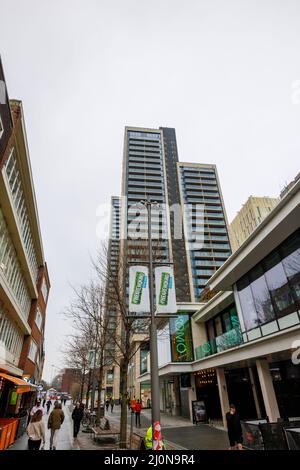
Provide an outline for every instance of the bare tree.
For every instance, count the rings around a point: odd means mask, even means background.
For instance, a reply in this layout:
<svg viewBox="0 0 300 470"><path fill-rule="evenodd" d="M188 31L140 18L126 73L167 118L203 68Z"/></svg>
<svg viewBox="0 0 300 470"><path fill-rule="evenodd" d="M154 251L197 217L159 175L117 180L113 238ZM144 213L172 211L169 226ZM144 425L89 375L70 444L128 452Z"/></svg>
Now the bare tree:
<svg viewBox="0 0 300 470"><path fill-rule="evenodd" d="M127 405L126 401L128 394L128 367L132 358L133 358L140 348L140 342L133 341L136 335L142 335L144 341L148 336L149 319L145 318L140 318L136 319L128 314L128 309L126 292L126 288L128 284L128 266L126 252L119 256L118 266L111 266L109 259L109 254L107 245L103 245L98 254L97 260L93 264L98 277L102 282L105 287L105 313L108 320L110 311L116 311L115 324L114 331L109 332L110 343L113 343L114 347L106 350L106 357L110 357L113 362L120 368L121 419L120 426L120 448L126 448L127 442ZM141 262L145 262L145 247L141 243L133 245L133 250L136 258Z"/></svg>
<svg viewBox="0 0 300 470"><path fill-rule="evenodd" d="M94 408L96 383L97 380L98 386L98 398L96 424L99 425L101 416L101 393L103 382L105 366L109 363L109 356L105 355L105 351L109 350L108 346L115 334L109 330L109 319L104 310L104 290L99 279L90 281L88 285L82 286L79 290L74 289L75 298L64 312L65 316L72 319L74 327L79 334L75 335L71 341L73 348L77 352L71 362L78 360L84 370L90 369L87 397L91 386L92 390L91 399L91 407ZM93 358L90 364L88 358L90 351L93 351ZM67 348L68 354L71 348Z"/></svg>
<svg viewBox="0 0 300 470"><path fill-rule="evenodd" d="M84 386L86 382L86 376L88 369L88 353L90 346L89 342L89 338L85 336L80 332L76 334L69 336L64 345L62 352L64 356L66 365L68 365L68 367L78 371L80 383L80 387L79 400L82 401L84 392Z"/></svg>

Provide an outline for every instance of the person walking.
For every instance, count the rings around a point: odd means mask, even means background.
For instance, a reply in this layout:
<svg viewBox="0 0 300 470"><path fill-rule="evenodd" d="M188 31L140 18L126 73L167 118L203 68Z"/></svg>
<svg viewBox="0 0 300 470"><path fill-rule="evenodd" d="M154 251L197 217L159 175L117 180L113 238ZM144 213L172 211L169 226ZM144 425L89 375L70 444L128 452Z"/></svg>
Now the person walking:
<svg viewBox="0 0 300 470"><path fill-rule="evenodd" d="M76 438L78 433L80 429L80 425L83 418L83 410L79 403L78 402L72 412L73 426L73 437Z"/></svg>
<svg viewBox="0 0 300 470"><path fill-rule="evenodd" d="M110 402L108 397L106 400L106 410L108 413L109 405Z"/></svg>
<svg viewBox="0 0 300 470"><path fill-rule="evenodd" d="M135 415L136 427L141 427L140 417L142 408L142 405L139 399L138 399L136 403L135 410Z"/></svg>
<svg viewBox="0 0 300 470"><path fill-rule="evenodd" d="M39 409L42 413L42 417L45 413L45 411L41 403L41 401L42 400L38 399L36 401L35 407L34 405L32 409L31 410L30 414L30 418L31 420L33 416Z"/></svg>
<svg viewBox="0 0 300 470"><path fill-rule="evenodd" d="M133 398L133 399L130 400L130 408L132 413L136 412L135 411L136 403L135 395Z"/></svg>
<svg viewBox="0 0 300 470"><path fill-rule="evenodd" d="M41 443L45 444L45 426L42 420L43 416L42 412L39 408L31 418L31 420L26 429L26 432L28 436L28 450L40 450Z"/></svg>
<svg viewBox="0 0 300 470"><path fill-rule="evenodd" d="M46 402L47 414L49 414L49 412L51 405L52 404L50 399Z"/></svg>
<svg viewBox="0 0 300 470"><path fill-rule="evenodd" d="M45 407L46 399L47 398L44 398L42 404L43 409Z"/></svg>
<svg viewBox="0 0 300 470"><path fill-rule="evenodd" d="M227 412L226 416L228 435L229 440L230 444L230 450L242 450L242 429L239 416L236 411L236 407L233 403L232 405L231 403L229 412Z"/></svg>
<svg viewBox="0 0 300 470"><path fill-rule="evenodd" d="M63 412L62 409L61 402L60 404L57 400L54 404L54 408L50 414L50 415L48 419L48 427L51 431L50 440L50 450L56 450L59 431L63 422L65 417Z"/></svg>
<svg viewBox="0 0 300 470"><path fill-rule="evenodd" d="M115 402L114 398L112 396L110 403L111 409L111 413L113 413L113 410Z"/></svg>

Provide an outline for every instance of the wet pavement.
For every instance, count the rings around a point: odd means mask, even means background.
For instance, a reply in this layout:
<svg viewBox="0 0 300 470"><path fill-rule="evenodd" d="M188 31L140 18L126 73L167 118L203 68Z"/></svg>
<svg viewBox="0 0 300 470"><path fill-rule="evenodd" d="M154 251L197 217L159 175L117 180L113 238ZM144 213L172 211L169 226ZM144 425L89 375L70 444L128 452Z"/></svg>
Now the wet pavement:
<svg viewBox="0 0 300 470"><path fill-rule="evenodd" d="M176 416L172 416L162 412L161 417L162 430L164 438L170 443L174 443L177 448L193 450L227 450L229 446L227 435L225 431L210 426L206 424L192 425L188 419ZM77 439L73 439L73 422L71 416L71 411L72 407L69 401L63 408L65 419L61 427L58 441L57 450L95 450L107 448L113 448L113 446L105 443L99 444L93 443L92 434L82 433L82 426ZM137 431L144 435L151 422L151 409L144 409L141 414L141 428L136 428L135 423L135 417L129 410L127 419L128 437L130 434L131 422L133 432ZM7 450L27 450L28 444L28 438L26 432ZM113 413L105 411L105 417L116 425L120 425L120 420L121 410L120 406L115 406ZM45 450L49 450L50 436L50 430L47 429L47 423L49 415L46 414L43 418L46 430L46 439Z"/></svg>
<svg viewBox="0 0 300 470"><path fill-rule="evenodd" d="M69 409L70 402L67 402L62 408L65 415L65 419L60 429L59 433L57 446L57 450L79 450L79 446L77 442L73 437L73 422L71 417L71 413ZM20 438L16 440L14 444L7 449L9 450L28 450L28 437L25 432ZM45 450L49 450L50 440L50 430L47 429L47 424L50 413L49 415L46 414L42 417L45 424L45 438L46 442L44 448ZM53 408L53 405L50 409L50 412Z"/></svg>
<svg viewBox="0 0 300 470"><path fill-rule="evenodd" d="M207 424L193 425L189 419L178 416L172 416L165 413L161 413L161 418L162 434L166 440L179 446L184 449L195 450L227 450L229 447L229 443L227 434L224 430L213 427ZM138 429L142 432L145 433L151 422L151 409L143 409L141 416L141 428L136 428L135 423L135 417L129 410L128 413L127 422L128 428L130 428L131 422L131 416L133 419L132 423L134 432ZM105 411L105 416L116 423L120 421L120 406L115 406L113 413Z"/></svg>

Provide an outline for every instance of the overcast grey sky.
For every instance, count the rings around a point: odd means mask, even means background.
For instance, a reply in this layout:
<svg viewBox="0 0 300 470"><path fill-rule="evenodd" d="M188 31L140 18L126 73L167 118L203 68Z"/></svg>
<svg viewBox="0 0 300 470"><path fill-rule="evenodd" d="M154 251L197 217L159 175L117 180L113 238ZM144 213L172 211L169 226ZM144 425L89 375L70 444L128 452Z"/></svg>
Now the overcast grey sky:
<svg viewBox="0 0 300 470"><path fill-rule="evenodd" d="M45 252L52 284L47 313L45 379L51 379L53 365L63 366L59 350L70 327L59 313L72 297L71 284L77 286L91 277L90 255L94 255L99 241L96 235L97 207L110 199L112 194L120 194L123 135L125 125L154 127L167 126L176 128L180 161L217 163L228 216L230 222L249 195L277 196L284 184L294 178L299 169L300 139L300 4L298 0L108 0L0 0L0 48L10 97L23 100L30 152Z"/></svg>

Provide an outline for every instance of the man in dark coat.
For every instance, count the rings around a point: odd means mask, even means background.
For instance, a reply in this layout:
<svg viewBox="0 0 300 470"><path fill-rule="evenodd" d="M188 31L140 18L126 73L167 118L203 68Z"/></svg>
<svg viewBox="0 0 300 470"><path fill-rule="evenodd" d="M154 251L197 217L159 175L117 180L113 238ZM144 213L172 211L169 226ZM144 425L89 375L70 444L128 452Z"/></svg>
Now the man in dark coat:
<svg viewBox="0 0 300 470"><path fill-rule="evenodd" d="M226 414L227 428L228 432L228 436L230 443L230 450L242 450L242 429L239 416L236 412L236 408L235 405L231 404L230 407L230 411Z"/></svg>
<svg viewBox="0 0 300 470"><path fill-rule="evenodd" d="M80 407L79 403L77 403L75 408L74 408L72 413L73 425L73 437L76 438L78 433L80 429L80 424L83 417L83 411L82 407Z"/></svg>

